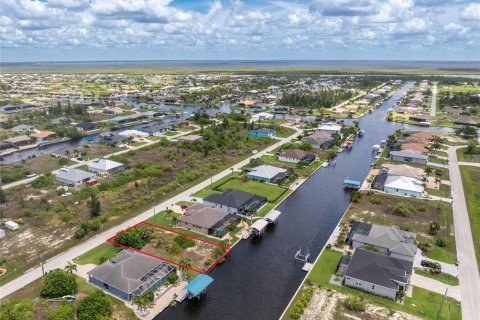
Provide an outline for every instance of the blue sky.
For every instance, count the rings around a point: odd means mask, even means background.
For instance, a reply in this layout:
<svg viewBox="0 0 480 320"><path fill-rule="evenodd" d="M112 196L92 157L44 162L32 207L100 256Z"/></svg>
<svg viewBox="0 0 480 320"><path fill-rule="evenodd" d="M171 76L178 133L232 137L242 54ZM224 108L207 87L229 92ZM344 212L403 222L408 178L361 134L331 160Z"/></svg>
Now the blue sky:
<svg viewBox="0 0 480 320"><path fill-rule="evenodd" d="M480 60L480 1L444 0L374 0L250 1L111 0L0 0L0 61L53 61L86 60L238 59L355 60L363 59L434 60Z"/></svg>

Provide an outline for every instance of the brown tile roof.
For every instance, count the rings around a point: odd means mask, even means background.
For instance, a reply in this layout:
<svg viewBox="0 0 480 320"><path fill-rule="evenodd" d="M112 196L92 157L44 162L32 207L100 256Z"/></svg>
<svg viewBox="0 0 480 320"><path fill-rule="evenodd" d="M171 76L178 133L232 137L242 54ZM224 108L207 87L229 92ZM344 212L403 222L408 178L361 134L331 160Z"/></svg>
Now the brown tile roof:
<svg viewBox="0 0 480 320"><path fill-rule="evenodd" d="M414 150L423 153L428 153L428 149L422 144L418 143L405 143L401 145L401 150Z"/></svg>

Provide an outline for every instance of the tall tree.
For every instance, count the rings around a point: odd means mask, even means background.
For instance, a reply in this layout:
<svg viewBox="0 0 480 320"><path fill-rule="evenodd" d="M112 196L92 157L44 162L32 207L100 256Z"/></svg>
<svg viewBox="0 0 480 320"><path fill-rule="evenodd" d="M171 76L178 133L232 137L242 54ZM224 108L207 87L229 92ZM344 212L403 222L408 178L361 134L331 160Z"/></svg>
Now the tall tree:
<svg viewBox="0 0 480 320"><path fill-rule="evenodd" d="M97 194L93 193L95 194L91 194L91 198L89 202L88 200L88 206L90 209L90 213L92 217L96 217L100 215L101 207L101 205Z"/></svg>

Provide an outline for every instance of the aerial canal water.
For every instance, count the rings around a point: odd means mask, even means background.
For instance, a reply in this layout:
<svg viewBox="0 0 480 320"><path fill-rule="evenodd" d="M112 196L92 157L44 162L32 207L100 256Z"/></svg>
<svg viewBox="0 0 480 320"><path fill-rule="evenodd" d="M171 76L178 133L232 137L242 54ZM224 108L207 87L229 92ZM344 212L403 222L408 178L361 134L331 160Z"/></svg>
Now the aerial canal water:
<svg viewBox="0 0 480 320"><path fill-rule="evenodd" d="M282 212L277 225L267 231L261 242L241 241L235 246L223 264L217 266L210 274L215 280L198 302L185 301L180 305L168 308L154 319L166 319L242 319L278 319L305 276L300 264L294 262L294 255L299 248L310 251L310 262L316 258L345 211L350 201L350 194L344 191L342 184L345 178L363 181L366 177L374 160L372 153L372 145L376 144L398 129L408 128L402 124L384 121L387 110L395 105L397 101L413 84L407 83L379 108L359 120L360 127L366 131L365 136L357 139L352 149L338 155L336 166L321 168L283 202L278 209ZM416 130L443 131L443 128L434 128L416 127Z"/></svg>

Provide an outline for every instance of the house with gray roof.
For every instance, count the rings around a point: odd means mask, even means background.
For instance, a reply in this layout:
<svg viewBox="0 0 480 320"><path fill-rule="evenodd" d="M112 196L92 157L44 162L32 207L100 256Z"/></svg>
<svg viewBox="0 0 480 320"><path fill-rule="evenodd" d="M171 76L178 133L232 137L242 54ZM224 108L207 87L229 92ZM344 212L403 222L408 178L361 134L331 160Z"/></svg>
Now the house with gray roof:
<svg viewBox="0 0 480 320"><path fill-rule="evenodd" d="M270 183L279 183L288 177L288 171L285 169L269 165L260 165L250 170L247 174L250 179Z"/></svg>
<svg viewBox="0 0 480 320"><path fill-rule="evenodd" d="M27 132L31 132L36 130L35 126L28 125L22 124L20 125L18 125L10 129L12 130L9 131L17 133Z"/></svg>
<svg viewBox="0 0 480 320"><path fill-rule="evenodd" d="M249 212L253 210L257 210L263 206L268 200L264 197L238 190L230 189L225 189L222 194L217 194L215 193L208 196L203 200L203 203L209 206L217 208L232 214L249 215Z"/></svg>
<svg viewBox="0 0 480 320"><path fill-rule="evenodd" d="M105 176L112 175L125 171L125 165L122 163L114 161L107 159L96 159L91 162L88 167L89 170L98 174L98 175Z"/></svg>
<svg viewBox="0 0 480 320"><path fill-rule="evenodd" d="M87 273L89 282L103 290L126 301L131 301L134 296L139 296L148 291L154 290L164 284L167 280L169 275L176 274L176 267L159 259L140 253L130 250L124 250L111 259L103 263Z"/></svg>
<svg viewBox="0 0 480 320"><path fill-rule="evenodd" d="M399 151L391 151L390 154L390 159L396 161L410 162L411 163L426 164L428 160L428 157L422 153L418 151L414 150L401 150Z"/></svg>
<svg viewBox="0 0 480 320"><path fill-rule="evenodd" d="M90 180L95 179L96 174L79 169L71 168L60 168L56 177L56 181L63 184L70 186L77 186Z"/></svg>
<svg viewBox="0 0 480 320"><path fill-rule="evenodd" d="M186 209L185 213L177 218L177 225L181 227L208 235L212 235L222 237L227 232L226 227L236 222L239 220L238 216L233 215L222 210L203 204L197 203Z"/></svg>
<svg viewBox="0 0 480 320"><path fill-rule="evenodd" d="M366 246L371 246L376 248L381 253L400 259L409 261L413 261L418 248L414 243L417 234L391 227L372 224L367 224L359 222L355 222L347 238L347 243L355 248L362 248Z"/></svg>
<svg viewBox="0 0 480 320"><path fill-rule="evenodd" d="M356 249L349 262L345 272L344 285L356 289L394 300L395 300L398 291L405 291L412 273L413 265L413 261L408 261L362 249Z"/></svg>

